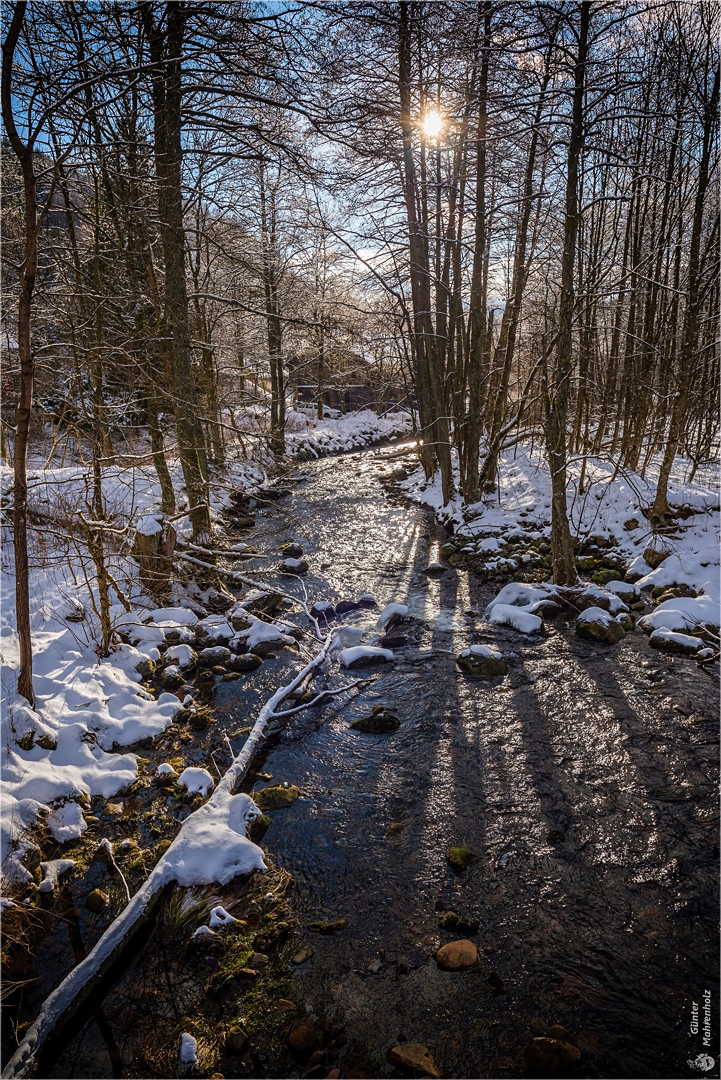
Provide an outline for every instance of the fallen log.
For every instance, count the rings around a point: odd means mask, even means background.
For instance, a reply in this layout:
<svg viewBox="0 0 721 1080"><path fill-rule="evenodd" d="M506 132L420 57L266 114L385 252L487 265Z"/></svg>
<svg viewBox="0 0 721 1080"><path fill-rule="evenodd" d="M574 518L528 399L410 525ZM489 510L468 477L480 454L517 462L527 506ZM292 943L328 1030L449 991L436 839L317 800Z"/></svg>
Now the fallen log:
<svg viewBox="0 0 721 1080"><path fill-rule="evenodd" d="M76 1015L79 1009L100 986L109 969L117 962L128 943L151 917L166 888L177 880L174 858L197 815L205 813L206 817L233 797L252 760L269 722L279 716L275 711L310 674L324 663L345 627L335 628L326 635L321 649L290 683L278 689L261 709L257 719L245 743L205 804L186 819L171 846L156 865L146 881L103 935L85 959L74 968L44 1002L37 1017L2 1073L2 1079L25 1077L33 1070L43 1046Z"/></svg>

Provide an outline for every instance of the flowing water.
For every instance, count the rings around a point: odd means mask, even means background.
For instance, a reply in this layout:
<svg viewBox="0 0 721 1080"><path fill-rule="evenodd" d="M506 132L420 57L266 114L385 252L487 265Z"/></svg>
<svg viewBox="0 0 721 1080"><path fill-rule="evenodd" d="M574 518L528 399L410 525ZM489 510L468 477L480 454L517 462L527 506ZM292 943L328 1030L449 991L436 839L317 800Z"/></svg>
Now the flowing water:
<svg viewBox="0 0 721 1080"><path fill-rule="evenodd" d="M316 955L296 976L310 1007L340 1012L348 1028L378 1056L403 1039L429 1045L447 1077L522 1076L521 1052L529 1039L557 1022L576 1033L585 1058L579 1076L666 1077L690 1075L686 1060L698 1041L688 1038L692 1002L717 985L715 885L718 855L716 789L717 735L714 682L691 661L655 655L639 632L610 648L581 640L561 621L540 641L484 625L480 614L494 591L451 569L435 580L423 572L445 537L428 512L393 495L394 448L319 462L283 503L268 510L254 535L260 549L293 538L312 556L306 587L313 598L335 601L371 591L380 607L393 600L410 606L412 642L357 695L294 716L262 766L274 779L298 785L303 796L291 809L277 810L263 844L294 876L301 919L346 918L348 930L331 937L309 936ZM436 947L455 936L438 930L439 912L448 909L479 919L483 973L442 973L432 959ZM454 655L473 641L497 645L509 662L509 676L491 682L470 679L457 668ZM396 732L369 736L347 726L381 703L402 720ZM467 846L478 857L464 872L454 872L444 856L449 846ZM218 705L235 722L243 716L245 703L230 686ZM377 615L362 611L354 621L370 629ZM486 976L495 971L503 988L494 990ZM564 834L562 842L547 842L552 829Z"/></svg>
<svg viewBox="0 0 721 1080"><path fill-rule="evenodd" d="M445 1077L523 1077L523 1047L553 1024L564 1024L584 1052L578 1077L672 1077L694 1075L686 1061L701 1051L700 1036L690 1037L691 1008L709 988L716 996L717 760L716 696L712 679L691 661L657 656L639 632L610 648L583 641L560 619L538 640L484 624L481 613L495 591L467 573L449 569L437 579L423 573L446 537L426 509L407 503L393 484L400 449L393 447L314 462L290 482L291 495L259 512L250 542L267 553L291 539L302 543L312 568L303 581L311 599L336 601L372 592L379 608L394 600L410 607L409 642L388 665L356 673L369 681L327 705L294 714L263 752L257 768L299 788L302 796L292 807L274 811L263 844L275 862L294 875L292 902L302 927L317 919L347 919L347 929L330 936L306 934L315 955L293 972L297 991L310 1013L338 1016L367 1061L382 1063L389 1047L402 1040L428 1045ZM301 665L301 657L286 649L247 679L218 685L214 701L218 725L232 735L253 720L260 704ZM479 921L480 970L454 973L438 970L434 951L457 936L438 928L440 913L448 909ZM474 641L494 645L506 656L510 673L500 680L471 680L454 663L459 651ZM386 707L402 721L397 731L371 736L348 727L378 704ZM449 846L465 846L477 856L465 871L454 871L444 856ZM361 610L345 618L373 634L378 611ZM334 670L315 682L332 687L349 680ZM289 592L301 589L297 579L277 578ZM296 1071L252 1075L301 1075Z"/></svg>

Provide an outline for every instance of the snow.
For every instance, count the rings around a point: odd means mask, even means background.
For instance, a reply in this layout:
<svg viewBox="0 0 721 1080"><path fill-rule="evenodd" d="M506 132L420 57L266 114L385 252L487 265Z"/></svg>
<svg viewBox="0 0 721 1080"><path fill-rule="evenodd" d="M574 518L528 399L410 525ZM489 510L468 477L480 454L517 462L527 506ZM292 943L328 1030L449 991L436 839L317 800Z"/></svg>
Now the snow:
<svg viewBox="0 0 721 1080"><path fill-rule="evenodd" d="M159 625L176 627L177 626L192 626L198 623L198 616L193 612L185 608L178 607L174 608L167 608L153 609L148 613L148 617L155 623Z"/></svg>
<svg viewBox="0 0 721 1080"><path fill-rule="evenodd" d="M197 1055L197 1042L195 1038L188 1033L181 1034L180 1059L181 1063L188 1065L197 1066L198 1062Z"/></svg>
<svg viewBox="0 0 721 1080"><path fill-rule="evenodd" d="M381 611L377 624L377 628L382 631L396 614L402 619L406 618L409 613L409 609L407 605L396 603L390 603Z"/></svg>
<svg viewBox="0 0 721 1080"><path fill-rule="evenodd" d="M714 596L703 594L696 598L680 597L667 600L657 606L655 610L639 619L637 626L648 633L660 628L682 632L695 630L699 625L719 629L721 610L719 602Z"/></svg>
<svg viewBox="0 0 721 1080"><path fill-rule="evenodd" d="M238 921L221 906L217 905L211 909L209 927L214 928L230 925Z"/></svg>
<svg viewBox="0 0 721 1080"><path fill-rule="evenodd" d="M640 590L637 585L622 581L609 581L604 587L606 590L614 593L622 598L631 594L635 600L640 599Z"/></svg>
<svg viewBox="0 0 721 1080"><path fill-rule="evenodd" d="M348 667L354 662L361 658L373 658L389 660L393 660L393 654L392 650L371 646L355 646L341 650L339 657L341 665Z"/></svg>
<svg viewBox="0 0 721 1080"><path fill-rule="evenodd" d="M541 618L516 606L493 602L487 610L488 621L493 625L507 625L524 634L532 634L537 633L542 629L543 623Z"/></svg>
<svg viewBox="0 0 721 1080"><path fill-rule="evenodd" d="M409 433L412 427L410 414L403 412L392 412L380 417L369 409L344 415L337 419L318 421L294 410L289 414L304 430L286 435L286 447L289 455L303 459L319 458L330 454L343 452Z"/></svg>
<svg viewBox="0 0 721 1080"><path fill-rule="evenodd" d="M502 659L501 653L483 644L474 644L461 652L460 656L465 657L471 655L481 656L482 658Z"/></svg>
<svg viewBox="0 0 721 1080"><path fill-rule="evenodd" d="M249 629L239 632L233 639L233 645L243 643L249 652L262 643L269 642L278 642L284 645L295 645L295 639L284 633L275 625L253 617L249 616L253 620Z"/></svg>
<svg viewBox="0 0 721 1080"><path fill-rule="evenodd" d="M162 532L163 526L163 518L159 515L147 515L139 520L135 531L141 535L148 536L156 535Z"/></svg>
<svg viewBox="0 0 721 1080"><path fill-rule="evenodd" d="M157 873L165 881L173 880L183 887L205 884L225 884L236 876L256 870L266 871L262 850L245 836L248 821L259 814L258 808L247 794L230 795L226 788L218 787L209 801L188 817L176 839L158 864Z"/></svg>
<svg viewBox="0 0 721 1080"><path fill-rule="evenodd" d="M205 637L213 641L226 641L233 637L235 632L225 616L217 615L210 615L199 621L197 629L202 630Z"/></svg>
<svg viewBox="0 0 721 1080"><path fill-rule="evenodd" d="M197 656L196 651L186 644L180 644L171 647L166 651L165 658L182 670L195 666Z"/></svg>
<svg viewBox="0 0 721 1080"><path fill-rule="evenodd" d="M192 794L198 793L205 797L213 788L214 784L213 778L209 772L205 769L196 767L187 767L180 775L178 779L178 785L187 788L188 792Z"/></svg>
<svg viewBox="0 0 721 1080"><path fill-rule="evenodd" d="M217 938L218 936L209 926L203 925L196 929L192 936L193 939L200 939L210 937Z"/></svg>
<svg viewBox="0 0 721 1080"><path fill-rule="evenodd" d="M173 766L166 762L160 764L157 768L156 772L156 776L161 776L170 774L174 772Z"/></svg>
<svg viewBox="0 0 721 1080"><path fill-rule="evenodd" d="M520 582L511 582L502 588L495 598L488 604L485 610L486 618L490 618L490 613L496 605L515 607L527 607L531 612L537 604L544 602L553 597L554 593L553 587L546 587Z"/></svg>
<svg viewBox="0 0 721 1080"><path fill-rule="evenodd" d="M40 893L48 893L53 892L61 875L76 865L75 860L69 859L57 859L40 863L40 868L43 874L43 878L39 886Z"/></svg>
<svg viewBox="0 0 721 1080"><path fill-rule="evenodd" d="M61 843L80 836L87 830L87 825L84 819L81 806L76 801L70 801L51 810L47 818L47 824L56 840Z"/></svg>

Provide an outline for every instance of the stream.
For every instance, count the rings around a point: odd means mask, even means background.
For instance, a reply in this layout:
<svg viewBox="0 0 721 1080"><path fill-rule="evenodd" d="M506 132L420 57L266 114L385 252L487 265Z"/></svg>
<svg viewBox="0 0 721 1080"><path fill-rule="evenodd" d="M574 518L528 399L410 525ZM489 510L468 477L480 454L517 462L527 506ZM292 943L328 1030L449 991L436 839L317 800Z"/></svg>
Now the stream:
<svg viewBox="0 0 721 1080"><path fill-rule="evenodd" d="M292 905L303 928L314 920L345 919L348 927L333 935L305 934L314 956L293 970L293 983L309 1014L339 1016L352 1043L368 1061L382 1063L389 1047L403 1041L427 1045L446 1077L515 1077L524 1075L523 1048L554 1023L571 1030L583 1055L578 1077L679 1077L689 1073L691 1005L709 988L717 1001L717 710L714 680L691 660L657 655L638 631L611 648L577 638L569 621L559 617L536 639L484 623L483 610L499 588L450 567L437 579L423 573L447 537L428 510L409 503L398 490L399 448L394 446L303 464L290 482L291 494L260 511L246 540L265 553L292 539L302 545L311 569L303 580L310 599L335 602L371 592L378 605L343 617L368 631L364 641L373 643L378 610L391 601L409 605L408 646L396 649L392 663L351 673L369 681L323 706L301 711L263 749L256 766L278 783L296 784L302 795L292 807L274 810L262 844L274 862L293 875ZM252 722L260 705L302 662L286 649L247 679L217 685L214 706L219 727L231 733ZM438 946L459 936L438 928L439 916L448 909L479 921L480 971L444 972L433 959ZM509 675L491 680L470 679L454 662L460 650L475 642L496 646L508 661ZM380 704L400 718L398 730L373 736L348 727ZM450 846L468 847L476 857L466 870L455 871L445 857ZM383 1075L392 1068L382 1065L347 1068L343 1076ZM269 576L290 592L302 589L297 579ZM317 679L315 686L351 681L336 673ZM250 1073L247 1064L239 1075L301 1075L303 1071ZM58 1070L54 1075L112 1075ZM267 784L251 776L247 790Z"/></svg>

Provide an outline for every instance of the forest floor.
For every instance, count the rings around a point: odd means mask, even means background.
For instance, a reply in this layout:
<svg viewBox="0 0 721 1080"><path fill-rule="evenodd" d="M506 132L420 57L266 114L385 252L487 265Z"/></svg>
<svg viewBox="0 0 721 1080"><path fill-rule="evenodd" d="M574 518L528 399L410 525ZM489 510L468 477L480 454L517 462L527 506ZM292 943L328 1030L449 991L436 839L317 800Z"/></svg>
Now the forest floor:
<svg viewBox="0 0 721 1080"><path fill-rule="evenodd" d="M379 610L392 601L407 606L389 662L365 669L359 688L274 726L243 785L265 812L251 831L268 868L216 888L176 889L122 971L50 1048L42 1063L44 1077L173 1076L183 1073L177 1054L183 1032L197 1041L196 1076L382 1076L394 1073L385 1056L395 1044L423 1044L445 1077L549 1075L538 1040L555 1025L567 1058L550 1065L551 1075L667 1077L693 1075L703 1036L691 1034L692 1002L716 986L717 748L716 666L652 649L639 629L610 646L580 638L563 613L533 636L483 620L483 610L507 581L543 583L547 520L542 475L533 461L509 481L518 504L502 493L501 507L445 508L452 537L416 499L426 498L409 452L398 446L329 458L288 471L279 484L288 494L253 507L256 524L236 536L270 558L262 578L289 593L335 604L371 593ZM61 564L50 564L35 582L36 611L39 717L13 704L3 767L12 805L4 839L17 862L5 922L25 948L4 948L5 978L16 982L4 1027L4 1054L10 1054L49 992L97 940L126 902L119 877L97 854L99 839L108 837L133 893L205 797L173 784L157 784L157 766L206 768L215 779L228 763L224 735L237 754L262 703L308 660L311 638L308 620L286 605L282 618L299 645L277 642L254 671L211 670L207 678L189 674L182 689L164 689L162 669L142 677L134 668L157 653L159 613L103 665L92 653L91 618L68 624L62 603L87 598L82 582L56 590ZM633 614L665 625L712 601L714 496L699 485L683 494L695 513L658 570L632 574L647 586ZM640 498L595 499L597 512L587 576L620 567L626 577L645 539L624 528ZM224 622L228 601L181 578L169 603L189 614L196 643ZM459 668L455 658L472 644L501 653L508 674L477 680ZM439 946L468 939L477 953L469 970L443 971L435 959ZM299 542L310 568L302 579L275 571L280 545ZM38 892L39 862L59 858L74 860L52 892ZM377 609L364 606L342 616L374 644L380 637ZM212 937L189 939L219 903L239 921ZM13 619L3 612L3 686L12 700ZM375 734L349 727L377 707L399 720L397 727ZM653 604L649 590L675 583L701 595ZM334 668L319 675L316 690L349 681ZM265 563L245 557L230 563L250 574ZM469 852L464 869L447 860L451 847ZM85 906L94 889L105 895L98 911ZM267 482L246 464L244 481ZM178 712L189 693L196 703Z"/></svg>

